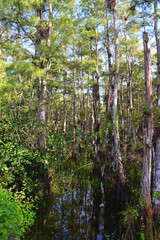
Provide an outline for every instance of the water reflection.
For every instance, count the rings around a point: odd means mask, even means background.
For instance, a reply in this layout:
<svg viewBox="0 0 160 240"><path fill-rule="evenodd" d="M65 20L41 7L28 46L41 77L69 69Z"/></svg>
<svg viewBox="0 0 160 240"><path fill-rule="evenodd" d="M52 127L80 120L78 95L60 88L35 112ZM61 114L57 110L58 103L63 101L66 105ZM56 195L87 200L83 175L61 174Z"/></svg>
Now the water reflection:
<svg viewBox="0 0 160 240"><path fill-rule="evenodd" d="M63 193L56 196L54 195L47 209L43 212L42 208L42 215L38 221L31 235L26 239L31 240L71 240L69 239L76 240L104 240L104 239L108 240L115 239L113 233L114 229L114 225L115 219L112 213L111 198L105 190L104 192L104 186L99 178L94 177L91 181L89 177L85 182L84 179L79 179L77 183L74 179L74 184Z"/></svg>

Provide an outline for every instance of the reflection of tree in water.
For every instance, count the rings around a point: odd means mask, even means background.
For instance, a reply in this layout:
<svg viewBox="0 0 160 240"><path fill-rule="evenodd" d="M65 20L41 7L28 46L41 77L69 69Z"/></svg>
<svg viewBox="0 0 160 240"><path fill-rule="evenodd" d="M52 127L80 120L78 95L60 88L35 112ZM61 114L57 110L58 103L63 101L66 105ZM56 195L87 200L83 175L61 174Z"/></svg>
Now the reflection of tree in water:
<svg viewBox="0 0 160 240"><path fill-rule="evenodd" d="M116 240L115 235L115 229L118 229L119 226L118 221L119 215L117 213L117 205L115 205L112 197L113 195L113 189L111 188L106 188L106 186L104 186L104 217L104 227L105 239L110 240Z"/></svg>
<svg viewBox="0 0 160 240"><path fill-rule="evenodd" d="M89 219L87 231L86 235L86 239L103 239L103 237L102 235L101 238L96 237L99 235L100 228L99 230L100 224L100 213L102 202L102 197L101 180L101 175L99 169L96 165L93 169L91 176L91 211Z"/></svg>
<svg viewBox="0 0 160 240"><path fill-rule="evenodd" d="M89 172L86 179L78 177L78 181L74 180L72 184L66 186L65 190L60 194L52 196L50 203L47 203L47 209L42 214L43 216L39 218L42 219L41 223L37 225L35 231L33 231L33 237L29 237L28 240L71 240L69 239L76 240L111 240L116 239L114 232L118 225L116 225L116 215L117 215L112 207L113 203L112 198L113 191L109 192L107 188L102 184L102 180L100 172L98 167L94 167L89 181Z"/></svg>
<svg viewBox="0 0 160 240"><path fill-rule="evenodd" d="M117 201L117 193L113 187L109 187L103 181L104 197L104 201L105 205L104 206L104 227L105 239L110 240L117 240L121 239L122 232L123 230L121 224L121 213L124 209L125 205L122 201L120 202Z"/></svg>

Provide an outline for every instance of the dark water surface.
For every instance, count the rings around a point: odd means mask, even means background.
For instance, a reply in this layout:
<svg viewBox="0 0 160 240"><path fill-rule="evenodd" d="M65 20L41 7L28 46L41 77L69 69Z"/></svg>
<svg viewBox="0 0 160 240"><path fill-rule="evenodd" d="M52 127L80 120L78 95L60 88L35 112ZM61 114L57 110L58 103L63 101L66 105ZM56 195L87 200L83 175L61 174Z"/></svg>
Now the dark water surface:
<svg viewBox="0 0 160 240"><path fill-rule="evenodd" d="M73 178L71 184L66 182L65 186L62 192L57 194L53 194L48 200L45 207L41 209L41 213L39 218L36 223L36 224L31 233L25 240L69 240L73 239L78 240L87 240L91 239L100 240L106 239L107 240L115 239L116 217L112 203L112 199L111 195L108 190L106 191L103 184L101 180L95 177L91 182L91 178L89 173L85 179L80 177Z"/></svg>

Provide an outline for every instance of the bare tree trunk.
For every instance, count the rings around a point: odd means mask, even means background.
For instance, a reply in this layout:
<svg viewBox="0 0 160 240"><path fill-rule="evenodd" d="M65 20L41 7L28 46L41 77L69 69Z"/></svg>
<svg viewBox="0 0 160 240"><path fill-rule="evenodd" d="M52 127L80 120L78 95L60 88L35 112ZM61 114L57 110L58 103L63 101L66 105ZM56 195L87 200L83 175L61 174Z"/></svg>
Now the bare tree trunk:
<svg viewBox="0 0 160 240"><path fill-rule="evenodd" d="M129 110L132 110L133 108L133 94L132 90L133 92L132 87L133 89L132 82L132 65L130 61L128 59L128 83L127 81L128 91L129 92L128 95L129 95L128 98L128 106Z"/></svg>
<svg viewBox="0 0 160 240"><path fill-rule="evenodd" d="M97 32L97 28L95 29L96 33L96 71L93 77L94 77L93 90L93 106L94 124L94 146L95 162L100 161L100 138L99 134L100 128L100 103L99 86L99 75L98 62L99 58L98 53L98 45Z"/></svg>
<svg viewBox="0 0 160 240"><path fill-rule="evenodd" d="M50 58L49 59L46 66L46 78L43 80L39 81L39 87L40 91L39 98L39 104L40 108L39 113L39 118L42 122L44 126L39 136L38 143L41 150L42 151L44 152L46 147L46 132L47 114L47 108L46 104L47 94L47 80L49 72L51 67L51 63ZM49 5L49 15L48 32L48 36L46 40L46 44L49 48L50 46L50 39L52 32L52 4L50 0ZM38 48L40 44L42 39L44 36L43 37L41 32L41 34L37 33L39 34L38 38L39 37L36 51L38 52Z"/></svg>
<svg viewBox="0 0 160 240"><path fill-rule="evenodd" d="M144 152L143 171L142 182L141 195L145 202L144 211L145 216L146 220L145 233L146 231L146 239L151 240L153 239L153 232L152 228L153 216L151 198L151 183L152 161L152 148L153 126L153 112L152 91L152 77L151 66L150 49L148 33L144 31L143 35L144 53L145 76L146 98L147 111L144 113L145 120L144 127Z"/></svg>
<svg viewBox="0 0 160 240"><path fill-rule="evenodd" d="M53 112L53 125L54 133L58 133L59 131L59 117L60 119L59 115L58 108L56 107Z"/></svg>
<svg viewBox="0 0 160 240"><path fill-rule="evenodd" d="M129 58L128 61L128 78L127 82L128 94L128 123L130 132L129 135L129 139L127 140L131 141L131 138L134 143L135 141L135 137L134 130L135 128L131 119L131 112L132 112L134 107L133 102L133 90L132 75L132 63Z"/></svg>
<svg viewBox="0 0 160 240"><path fill-rule="evenodd" d="M106 46L108 62L108 68L109 78L108 87L108 91L106 91L106 95L105 99L106 103L106 123L109 124L110 124L111 120L111 112L112 94L113 78L114 76L112 70L111 57L112 57L110 49L109 29L108 23L107 12L106 14ZM110 143L111 136L112 134L110 133L112 129L109 128L109 125L107 130L106 128L105 137L105 142L106 160L106 168L107 166L107 165L111 165L112 160L111 153L111 141ZM107 171L107 168L106 169Z"/></svg>
<svg viewBox="0 0 160 240"><path fill-rule="evenodd" d="M91 116L92 117L91 130L92 136L94 133L94 128L95 122L94 113L94 109L93 104L94 106L93 101L94 101L93 98L94 98L93 95L93 89L92 92L92 101L91 99L92 103ZM90 38L90 60L92 60L92 41ZM89 82L90 81L91 73L89 68L88 81ZM90 84L88 89L89 90L90 90ZM88 94L90 97L90 93L88 90L89 94ZM89 101L88 103L88 108L89 106ZM94 144L94 139L93 141L93 146ZM89 97L88 100L90 99Z"/></svg>
<svg viewBox="0 0 160 240"><path fill-rule="evenodd" d="M126 156L130 156L131 152L131 142L135 141L135 136L133 132L134 126L132 122L131 115L132 110L133 112L133 95L132 88L133 90L132 83L132 63L130 49L129 51L128 47L126 43L125 49L126 65L126 77L127 89L126 98L127 96L127 118L124 119L124 126L121 128L123 129L125 142L127 142L129 143L127 149L125 149ZM124 38L127 43L127 28L126 20L125 18L123 22L124 24ZM125 113L126 109L123 109L123 113L124 111Z"/></svg>
<svg viewBox="0 0 160 240"><path fill-rule="evenodd" d="M63 115L63 128L64 134L66 132L67 124L67 110L66 95L66 85L67 71L64 71L63 74L63 85L64 83L63 92L63 102L64 100L63 107L64 112Z"/></svg>
<svg viewBox="0 0 160 240"><path fill-rule="evenodd" d="M96 75L95 76L96 79L94 84L93 87L93 105L94 121L94 135L95 133L94 140L94 146L95 160L96 162L100 160L100 138L99 134L100 128L100 115L99 117L100 104L99 87L99 77L100 76Z"/></svg>
<svg viewBox="0 0 160 240"><path fill-rule="evenodd" d="M38 115L39 120L41 121L46 118L45 112L44 101L44 96L46 89L45 89L43 81L39 78L37 80L37 88L38 104L39 104ZM37 37L35 43L35 58L39 60L40 62L40 54L39 47L41 43L42 39L42 37L40 33L39 28L37 32ZM38 137L38 145L41 150L44 151L44 146L46 145L44 129L40 129L40 133ZM42 15L42 10L44 9L39 9L38 11L37 9L37 14L39 21L41 21Z"/></svg>
<svg viewBox="0 0 160 240"><path fill-rule="evenodd" d="M114 195L115 199L118 203L127 201L126 200L126 196L127 192L126 185L126 181L124 173L124 169L123 164L121 160L120 144L119 133L118 117L117 104L118 98L119 78L119 60L118 41L118 31L116 15L116 11L114 9L113 13L114 23L114 34L115 54L115 61L114 78L114 82L112 108L112 122L113 126L114 144L114 160L116 168L116 173L117 171L116 178L115 193Z"/></svg>
<svg viewBox="0 0 160 240"><path fill-rule="evenodd" d="M154 130L154 134L155 150L155 156L154 181L154 185L153 202L155 215L158 215L160 212L160 201L156 196L157 193L160 194L160 125L159 123L155 126ZM157 0L155 0L154 3L154 12L155 16L154 21L154 27L156 43L157 53L157 99L157 106L160 107L160 40L158 26L158 19L157 4Z"/></svg>
<svg viewBox="0 0 160 240"><path fill-rule="evenodd" d="M106 160L105 163L105 167L103 176L104 180L110 180L111 178L111 172L113 160L113 147L112 149L113 141L113 137L111 123L112 125L112 115L111 117L112 109L112 94L114 82L114 76L111 62L112 60L112 56L110 46L109 26L108 13L108 9L106 9L106 25L105 29L106 33L105 38L105 43L107 54L108 65L106 70L108 71L109 79L108 78L108 83L106 83L105 96L105 104L106 108L105 112L106 118L105 140L105 156Z"/></svg>
<svg viewBox="0 0 160 240"><path fill-rule="evenodd" d="M46 103L47 91L47 87L46 78L45 80L41 81L43 80L40 81L40 86L41 90L40 94L39 103L40 110L39 114L39 118L43 125L41 130L40 133L38 141L38 143L40 150L44 152L46 147L46 126L47 118Z"/></svg>
<svg viewBox="0 0 160 240"><path fill-rule="evenodd" d="M76 69L74 65L73 74L73 142L76 143L76 126L77 128L76 123L77 125L76 117L76 113L77 115L76 110ZM73 53L74 63L76 63L75 48L75 44L73 39Z"/></svg>
<svg viewBox="0 0 160 240"><path fill-rule="evenodd" d="M94 130L93 121L92 114L93 116L93 105L92 103L91 114L90 111L90 104L92 101L90 81L90 70L89 70L87 78L88 83L87 84L87 98L86 102L87 101L85 110L86 112L86 126L87 126L88 126L89 130L89 134L93 134ZM91 125L90 122L90 113L91 115L91 119L92 117L91 121ZM86 128L87 131L87 127L86 127Z"/></svg>
<svg viewBox="0 0 160 240"><path fill-rule="evenodd" d="M114 159L117 171L118 171L118 164L121 159L120 151L119 138L119 130L118 121L117 104L118 96L119 78L119 61L118 44L118 33L116 17L116 13L114 10L113 14L114 20L114 35L115 53L115 61L114 78L114 83L113 94L112 111L113 132L114 136Z"/></svg>
<svg viewBox="0 0 160 240"><path fill-rule="evenodd" d="M84 73L82 68L81 73L81 86L82 84L81 91L81 96L80 100L81 104L81 113L82 111L81 118L81 131L82 131L84 136L86 137L86 108L85 101L84 86ZM81 59L81 64L83 64L83 57L81 53L81 57L80 61Z"/></svg>

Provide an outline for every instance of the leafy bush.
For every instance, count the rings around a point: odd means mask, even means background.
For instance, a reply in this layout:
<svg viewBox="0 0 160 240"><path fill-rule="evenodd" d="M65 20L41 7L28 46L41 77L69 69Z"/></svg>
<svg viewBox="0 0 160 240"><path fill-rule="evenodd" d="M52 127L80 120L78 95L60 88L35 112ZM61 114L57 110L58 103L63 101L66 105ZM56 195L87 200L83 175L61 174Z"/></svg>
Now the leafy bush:
<svg viewBox="0 0 160 240"><path fill-rule="evenodd" d="M34 222L34 213L32 210L32 205L28 203L23 203L17 199L17 197L12 195L12 193L8 190L6 190L2 188L0 188L0 200L1 198L0 205L0 239L3 240L7 240L11 233L15 235L15 239L17 239L23 235L27 230Z"/></svg>
<svg viewBox="0 0 160 240"><path fill-rule="evenodd" d="M160 200L160 192L159 191L155 191L154 190L153 195L156 199Z"/></svg>
<svg viewBox="0 0 160 240"><path fill-rule="evenodd" d="M8 142L1 144L0 145L0 161L1 173L0 180L1 184L0 185L5 188L10 188L15 192L23 191L25 194L26 198L31 198L37 200L38 197L41 197L42 189L41 183L38 180L38 174L40 174L41 169L44 164L43 163L44 160L41 157L39 152L37 151L32 151L26 148L19 144L10 142L8 140Z"/></svg>

